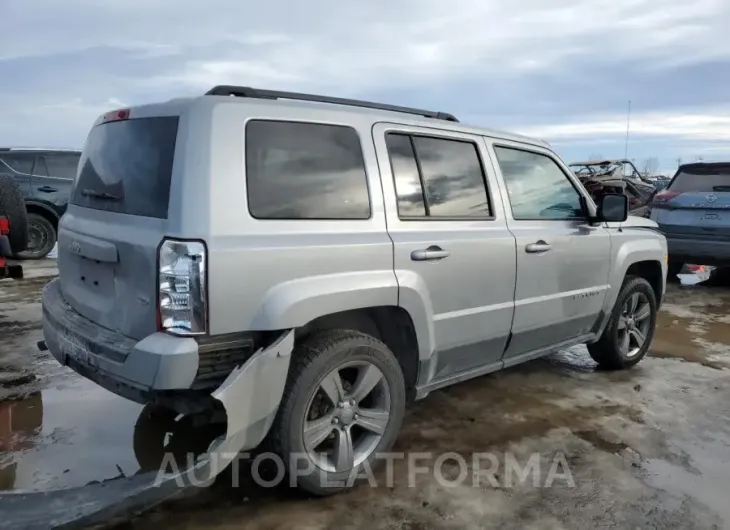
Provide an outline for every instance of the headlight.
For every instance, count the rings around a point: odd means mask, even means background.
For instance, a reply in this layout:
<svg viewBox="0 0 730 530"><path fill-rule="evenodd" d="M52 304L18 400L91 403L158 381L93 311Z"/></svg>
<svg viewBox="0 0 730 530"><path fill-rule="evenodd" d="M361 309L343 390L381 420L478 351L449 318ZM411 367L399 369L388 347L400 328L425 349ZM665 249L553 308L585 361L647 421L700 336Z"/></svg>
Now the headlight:
<svg viewBox="0 0 730 530"><path fill-rule="evenodd" d="M196 240L191 242L169 239L162 242L159 251L159 282L158 305L159 319L161 330L178 335L193 335L207 333L207 289L206 278L207 256L205 244Z"/></svg>

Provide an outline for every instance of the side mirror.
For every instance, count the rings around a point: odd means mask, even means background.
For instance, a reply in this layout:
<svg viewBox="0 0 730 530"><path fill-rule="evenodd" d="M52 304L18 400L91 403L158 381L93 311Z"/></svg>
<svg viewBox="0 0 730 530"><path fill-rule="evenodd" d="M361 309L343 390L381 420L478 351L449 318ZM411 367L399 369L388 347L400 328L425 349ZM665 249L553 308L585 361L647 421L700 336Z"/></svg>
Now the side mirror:
<svg viewBox="0 0 730 530"><path fill-rule="evenodd" d="M629 211L629 204L628 197L623 194L617 194L609 193L603 195L598 206L597 216L600 221L611 222L623 222L627 219Z"/></svg>

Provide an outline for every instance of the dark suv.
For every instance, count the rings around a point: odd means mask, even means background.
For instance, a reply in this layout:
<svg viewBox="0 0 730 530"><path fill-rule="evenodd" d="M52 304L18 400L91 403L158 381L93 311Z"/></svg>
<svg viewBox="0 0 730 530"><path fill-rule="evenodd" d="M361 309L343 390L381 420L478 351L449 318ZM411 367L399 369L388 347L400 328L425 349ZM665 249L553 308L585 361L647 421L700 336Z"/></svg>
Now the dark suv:
<svg viewBox="0 0 730 530"><path fill-rule="evenodd" d="M56 243L58 222L66 209L81 153L75 150L12 148L0 148L0 174L12 175L19 185L24 198L28 215L28 245L26 250L18 254L18 258L31 259L40 259L49 254Z"/></svg>

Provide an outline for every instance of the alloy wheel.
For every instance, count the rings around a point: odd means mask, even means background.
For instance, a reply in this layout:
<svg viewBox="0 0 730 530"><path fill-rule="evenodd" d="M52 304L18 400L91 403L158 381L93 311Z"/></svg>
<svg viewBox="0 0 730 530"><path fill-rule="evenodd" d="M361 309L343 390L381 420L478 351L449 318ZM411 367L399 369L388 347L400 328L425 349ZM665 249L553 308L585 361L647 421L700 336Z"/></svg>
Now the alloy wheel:
<svg viewBox="0 0 730 530"><path fill-rule="evenodd" d="M651 325L651 306L648 298L643 292L634 292L627 298L622 307L617 330L618 334L617 338L620 349L623 355L627 358L632 358L640 352L646 341Z"/></svg>
<svg viewBox="0 0 730 530"><path fill-rule="evenodd" d="M328 472L346 472L358 466L372 454L382 439L389 421L391 412L391 397L388 383L382 371L373 363L364 360L345 362L327 374L320 382L307 407L303 429L303 440L308 455L319 468Z"/></svg>

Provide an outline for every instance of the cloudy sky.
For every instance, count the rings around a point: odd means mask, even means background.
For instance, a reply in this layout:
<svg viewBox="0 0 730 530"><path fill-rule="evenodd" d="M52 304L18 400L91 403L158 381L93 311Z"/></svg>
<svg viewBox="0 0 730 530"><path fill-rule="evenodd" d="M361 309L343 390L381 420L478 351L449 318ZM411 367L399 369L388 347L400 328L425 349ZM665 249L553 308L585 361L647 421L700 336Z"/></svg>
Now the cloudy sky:
<svg viewBox="0 0 730 530"><path fill-rule="evenodd" d="M202 93L215 84L237 84L362 98L449 111L468 123L530 134L550 141L567 161L594 156L624 156L628 100L633 103L628 154L642 166L647 158L658 157L660 170L672 171L678 159L730 159L730 1L721 0L526 0L516 3L493 0L367 0L344 2L340 0L267 0L0 0L0 145L81 146L90 125L100 113L121 106Z"/></svg>

